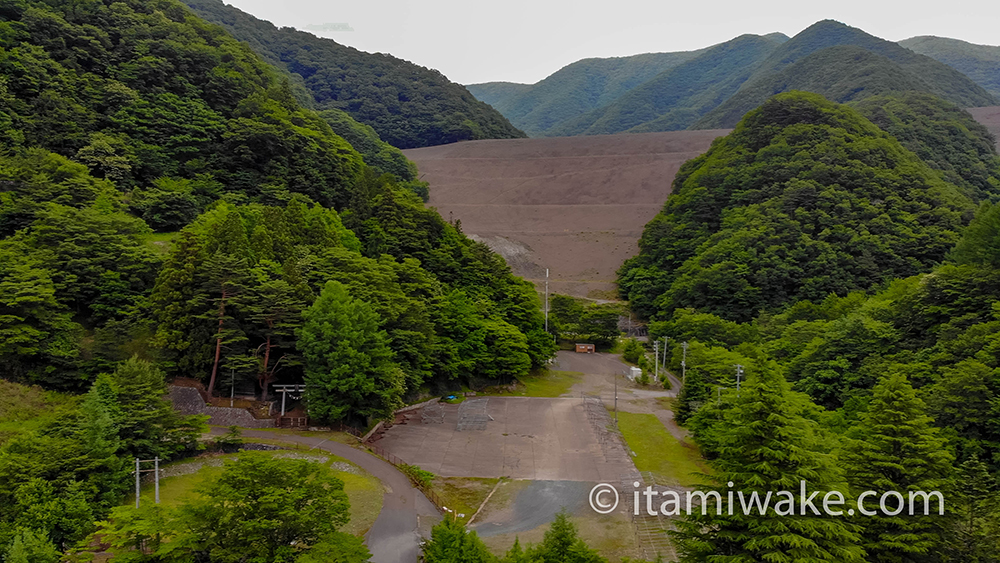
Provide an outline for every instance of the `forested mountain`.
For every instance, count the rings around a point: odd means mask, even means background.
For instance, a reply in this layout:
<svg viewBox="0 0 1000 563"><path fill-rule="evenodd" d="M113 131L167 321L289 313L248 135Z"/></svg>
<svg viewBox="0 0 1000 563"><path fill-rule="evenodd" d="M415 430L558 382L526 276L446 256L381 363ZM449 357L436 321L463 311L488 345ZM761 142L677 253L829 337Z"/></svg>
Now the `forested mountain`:
<svg viewBox="0 0 1000 563"><path fill-rule="evenodd" d="M238 40L246 42L267 61L300 77L316 102L316 109L341 109L361 123L371 126L383 140L400 149L429 146L465 140L524 137L523 133L515 128L497 111L476 99L462 86L451 82L439 72L384 54L371 54L292 28L278 28L219 0L186 0L186 4L205 20L223 26Z"/></svg>
<svg viewBox="0 0 1000 563"><path fill-rule="evenodd" d="M694 58L704 50L686 52L642 54L628 57L584 59L566 66L539 82L531 85L504 83L487 83L466 86L476 97L494 107L520 129L533 136L546 136L565 122L595 108L603 106L662 72Z"/></svg>
<svg viewBox="0 0 1000 563"><path fill-rule="evenodd" d="M500 81L502 82L494 82L466 85L466 88L478 99L496 108L504 104L510 99L522 93L529 91L535 85Z"/></svg>
<svg viewBox="0 0 1000 563"><path fill-rule="evenodd" d="M504 338L513 354L507 377L541 363L549 351L530 284L513 277L500 257L468 239L388 177L371 167L315 113L301 107L275 72L220 28L203 22L173 0L135 1L107 6L97 3L83 7L26 1L5 7L2 114L5 123L0 222L4 283L45 297L6 301L0 328L6 336L0 352L11 378L67 389L86 388L95 373L132 354L163 360L167 370L201 378L224 367L262 380L273 367L248 352L272 340L272 318L235 305L238 296L283 288L299 309L313 300L331 274L316 277L323 250L345 249L337 275L380 267L394 280L393 264L402 264L429 289L405 293L420 302L403 308L422 311L407 315L378 308L380 330L387 330L410 393L425 381L477 375L475 352L455 356L445 340L460 332L463 345ZM147 244L151 231L183 230L167 257ZM282 354L294 354L295 314L283 321ZM389 156L379 166L405 177L409 164ZM359 285L350 294L371 304L386 298L380 292L359 296ZM281 377L300 378L303 368L286 363Z"/></svg>
<svg viewBox="0 0 1000 563"><path fill-rule="evenodd" d="M468 87L532 136L563 136L701 129L731 128L748 112L775 94L793 90L810 91L842 104L881 94L916 91L932 94L963 107L979 107L999 103L991 92L1000 89L999 49L934 38L915 38L905 42L919 53L830 19L812 25L790 39L779 33L762 36L746 35L699 51L640 55L618 59L587 59L568 66L535 85L488 83ZM624 71L610 65L616 61L623 70L644 60L659 63L642 66L646 73L627 72L628 83L611 81L607 76ZM661 66L659 73L649 72Z"/></svg>
<svg viewBox="0 0 1000 563"><path fill-rule="evenodd" d="M928 56L952 67L964 74L988 91L996 98L1000 99L1000 46L977 45L960 40L930 36L918 36L898 42L900 45L917 53Z"/></svg>
<svg viewBox="0 0 1000 563"><path fill-rule="evenodd" d="M974 194L949 183L891 136L847 106L834 104L815 94L796 92L774 97L746 116L733 133L717 141L707 153L686 163L677 174L671 195L660 214L645 227L638 254L620 269L619 287L636 312L655 319L667 319L677 309L690 307L731 320L747 321L763 310L771 312L798 300L820 300L829 294L868 289L895 279L925 272L944 259L974 211ZM960 145L940 147L944 154Z"/></svg>
<svg viewBox="0 0 1000 563"><path fill-rule="evenodd" d="M177 374L204 380L210 390L225 377L257 382L264 396L272 382L307 382L310 414L315 421L363 424L382 417L422 390L474 381L505 382L545 363L553 351L533 285L513 276L502 258L467 237L416 198L413 166L367 127L332 108L322 117L296 100L295 86L220 27L203 21L175 0L96 2L17 0L0 4L0 360L4 380L70 393L87 392L83 400L66 399L63 411L3 437L0 459L0 555L47 562L87 536L128 491L132 458L167 460L194 451L204 427L201 417L179 417L164 398L166 379Z"/></svg>
<svg viewBox="0 0 1000 563"><path fill-rule="evenodd" d="M997 103L993 96L958 71L932 59L838 22L828 20L817 23L804 30L774 51L735 94L697 122L692 128L705 129L733 127L745 113L758 106L774 94L791 90L812 91L838 102L858 100L868 96L903 91L920 91L933 94L964 107L988 106Z"/></svg>
<svg viewBox="0 0 1000 563"><path fill-rule="evenodd" d="M564 122L550 131L552 135L578 135L609 134L623 132L648 132L686 129L703 115L730 97L751 74L756 66L782 44L785 36L768 36L744 35L728 42L707 49L690 60L661 73L621 96L609 104Z"/></svg>
<svg viewBox="0 0 1000 563"><path fill-rule="evenodd" d="M851 106L877 126L897 139L904 147L913 152L930 167L941 172L945 180L962 188L975 201L997 200L1000 196L1000 158L997 154L993 135L962 108L929 94L912 92L882 96L872 96Z"/></svg>
<svg viewBox="0 0 1000 563"><path fill-rule="evenodd" d="M731 556L754 561L777 557L840 561L995 562L1000 539L1000 428L994 423L1000 411L1000 206L993 203L1000 195L994 139L958 106L923 93L870 97L853 107L835 104L809 92L780 93L746 115L733 132L682 169L663 212L645 228L640 254L619 272L634 308L652 315L650 338L669 337L669 368L685 374L676 412L714 469L698 490L765 494L807 480L811 491L830 491L858 501L861 491L939 491L941 506L860 518L773 512L758 514L695 512L680 517L673 538L682 563Z"/></svg>

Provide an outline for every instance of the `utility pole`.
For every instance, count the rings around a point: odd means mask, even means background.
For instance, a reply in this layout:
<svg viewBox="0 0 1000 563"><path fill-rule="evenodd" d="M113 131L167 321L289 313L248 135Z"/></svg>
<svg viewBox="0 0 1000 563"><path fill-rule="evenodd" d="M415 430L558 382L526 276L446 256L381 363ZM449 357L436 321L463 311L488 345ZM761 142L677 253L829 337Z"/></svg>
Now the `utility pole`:
<svg viewBox="0 0 1000 563"><path fill-rule="evenodd" d="M681 364L682 368L682 385L686 380L686 354L688 347L688 342L684 341L681 345L683 351L682 354L682 360Z"/></svg>
<svg viewBox="0 0 1000 563"><path fill-rule="evenodd" d="M735 364L736 370L737 391L738 397L740 393L741 379L744 373L743 370L743 366L739 364Z"/></svg>
<svg viewBox="0 0 1000 563"><path fill-rule="evenodd" d="M139 458L135 458L135 472L136 498L136 508L140 508L140 503L141 485L140 481L141 473L150 472L154 472L154 502L158 505L160 501L159 488L159 479L160 475L159 468L159 459L157 455L153 460L142 460ZM141 469L141 463L154 463L154 469Z"/></svg>
<svg viewBox="0 0 1000 563"><path fill-rule="evenodd" d="M663 366L666 373L667 370L667 359L668 341L668 337L664 336L663 339Z"/></svg>
<svg viewBox="0 0 1000 563"><path fill-rule="evenodd" d="M658 381L658 370L660 358L659 357L659 340L654 340L654 352L655 356L654 369L654 376Z"/></svg>
<svg viewBox="0 0 1000 563"><path fill-rule="evenodd" d="M545 293L545 331L548 332L549 301L549 270L550 269L546 268Z"/></svg>
<svg viewBox="0 0 1000 563"><path fill-rule="evenodd" d="M617 392L617 375L615 375L614 380L614 402L615 420L616 428L618 423L617 406L617 401L618 397Z"/></svg>

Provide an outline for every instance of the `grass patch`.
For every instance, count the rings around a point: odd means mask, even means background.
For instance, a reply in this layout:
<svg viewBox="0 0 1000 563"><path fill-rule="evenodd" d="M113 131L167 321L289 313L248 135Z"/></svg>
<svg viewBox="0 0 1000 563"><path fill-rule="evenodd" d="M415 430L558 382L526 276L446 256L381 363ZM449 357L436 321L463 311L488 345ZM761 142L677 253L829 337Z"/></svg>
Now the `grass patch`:
<svg viewBox="0 0 1000 563"><path fill-rule="evenodd" d="M360 442L357 438L345 432L333 431L311 431L298 429L282 428L261 428L252 430L255 432L265 432L277 435L297 436L301 437L316 438L349 445L356 445ZM260 438L244 436L244 439L249 442L265 443L293 449L294 445L284 441L279 441L275 442ZM307 450L312 446L304 446ZM218 428L228 429L228 427L220 427Z"/></svg>
<svg viewBox="0 0 1000 563"><path fill-rule="evenodd" d="M440 498L444 506L458 514L465 514L457 519L461 522L467 522L479 508L482 503L499 480L495 478L479 478L445 477L435 476L431 483L431 488Z"/></svg>
<svg viewBox="0 0 1000 563"><path fill-rule="evenodd" d="M18 435L38 429L76 406L80 402L80 397L44 390L37 386L27 386L0 379L0 446Z"/></svg>
<svg viewBox="0 0 1000 563"><path fill-rule="evenodd" d="M674 413L676 413L679 407L679 403L676 397L659 397L655 399L659 405L664 409L668 410Z"/></svg>
<svg viewBox="0 0 1000 563"><path fill-rule="evenodd" d="M164 256L168 254L172 246L173 241L179 236L180 232L171 232L169 233L152 233L144 236L144 242L147 247L154 251L157 255Z"/></svg>
<svg viewBox="0 0 1000 563"><path fill-rule="evenodd" d="M708 468L699 452L694 448L683 445L672 435L655 415L619 412L618 417L619 421L618 425L630 449L635 453L634 459L637 470L650 472L664 480L664 484L673 484L683 486L696 486L701 480L695 474L708 472Z"/></svg>
<svg viewBox="0 0 1000 563"><path fill-rule="evenodd" d="M572 386L580 381L584 374L579 372L558 371L550 370L537 375L531 375L520 378L519 383L509 395L532 397L557 397L567 394Z"/></svg>
<svg viewBox="0 0 1000 563"><path fill-rule="evenodd" d="M323 465L331 468L336 476L344 482L344 490L350 502L350 521L341 531L362 537L374 522L382 508L384 489L380 481L369 473L348 461L324 451L314 451L307 453L311 458L327 458ZM199 496L198 490L220 476L224 469L221 465L225 460L236 458L239 454L212 455L163 465L164 470L190 470L190 473L163 478L160 483L160 503L170 507L176 507ZM145 504L154 502L154 484L143 484L141 491L141 502ZM262 453L274 457L286 456L290 454L303 455L302 451L277 450ZM127 503L134 503L134 494Z"/></svg>
<svg viewBox="0 0 1000 563"><path fill-rule="evenodd" d="M612 562L620 562L627 558L636 561L643 561L641 549L636 542L634 529L629 517L620 513L605 515L581 513L570 516L571 522L577 527L579 536L587 545ZM537 544L542 542L545 533L550 527L549 523L528 531L494 536L482 538L487 547L494 555L501 556L511 547L516 538L520 541L522 548L529 544Z"/></svg>

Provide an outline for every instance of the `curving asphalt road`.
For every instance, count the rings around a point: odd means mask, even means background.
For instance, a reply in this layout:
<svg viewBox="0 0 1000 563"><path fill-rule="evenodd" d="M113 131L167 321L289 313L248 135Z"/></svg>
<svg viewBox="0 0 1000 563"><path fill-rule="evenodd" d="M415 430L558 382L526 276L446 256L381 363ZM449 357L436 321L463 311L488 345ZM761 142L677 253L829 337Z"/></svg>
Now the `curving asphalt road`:
<svg viewBox="0 0 1000 563"><path fill-rule="evenodd" d="M439 519L440 515L436 508L418 489L414 488L408 478L387 462L368 453L345 444L334 442L317 437L307 437L244 429L241 434L247 438L259 438L282 442L304 445L323 450L352 462L378 478L386 489L382 509L365 538L365 542L372 554L371 563L414 563L418 560L420 536L418 530L421 519ZM227 430L223 428L212 428L212 434L224 434Z"/></svg>

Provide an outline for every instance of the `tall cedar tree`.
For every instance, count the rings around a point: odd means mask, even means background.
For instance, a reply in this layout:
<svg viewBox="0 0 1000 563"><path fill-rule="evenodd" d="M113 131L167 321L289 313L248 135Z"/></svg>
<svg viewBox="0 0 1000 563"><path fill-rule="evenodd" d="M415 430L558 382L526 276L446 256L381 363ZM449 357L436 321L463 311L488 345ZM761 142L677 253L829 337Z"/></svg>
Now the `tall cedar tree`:
<svg viewBox="0 0 1000 563"><path fill-rule="evenodd" d="M719 437L719 457L710 462L716 473L710 478L713 484L700 489L717 491L724 500L731 491L741 492L749 504L749 495L756 491L762 497L769 492L788 491L797 496L804 480L809 492L818 491L817 499L823 499L827 491L842 491L845 487L831 455L826 452L815 423L797 414L798 408L790 396L789 386L773 362L755 361L747 370L748 377L730 415L729 430ZM815 514L807 508L801 512L797 501L787 515L788 504L770 506L763 516L756 510L744 515L739 497L735 497L732 516L724 505L721 514L717 514L715 502L710 500L705 514L696 508L679 521L678 529L674 534L682 562L743 563L754 561L778 561L790 563L843 562L864 562L864 552L858 545L857 527L840 518Z"/></svg>
<svg viewBox="0 0 1000 563"><path fill-rule="evenodd" d="M873 489L880 494L864 499L868 511L879 511L879 497L885 491L898 491L908 500L910 491L943 492L945 500L949 496L953 459L947 448L947 442L932 425L933 421L904 374L897 372L883 379L873 390L873 398L868 410L851 432L860 439L849 442L842 456L852 492L856 494ZM935 561L942 561L943 535L946 519L938 513L938 503L930 500L930 515L923 515L920 503L916 504L917 515L909 516L907 508L898 516L876 515L859 520L863 526L863 545L871 562L901 563ZM895 509L897 499L887 499L886 505L889 510Z"/></svg>
<svg viewBox="0 0 1000 563"><path fill-rule="evenodd" d="M956 517L948 548L955 560L967 563L1000 563L1000 489L1000 485L990 473L987 465L975 456L958 466L956 483L963 485L955 491L956 502L951 503Z"/></svg>
<svg viewBox="0 0 1000 563"><path fill-rule="evenodd" d="M386 333L378 328L379 318L369 305L351 297L342 283L331 281L325 285L319 297L304 313L304 323L297 333L297 345L305 364L306 397L310 415L321 421L340 421L350 418L379 418L387 416L400 404L404 386L404 376L393 360Z"/></svg>
<svg viewBox="0 0 1000 563"><path fill-rule="evenodd" d="M424 547L423 552L425 563L496 563L499 559L490 553L486 546L474 531L470 532L465 529L464 525L451 518L446 518L433 527L430 541Z"/></svg>

